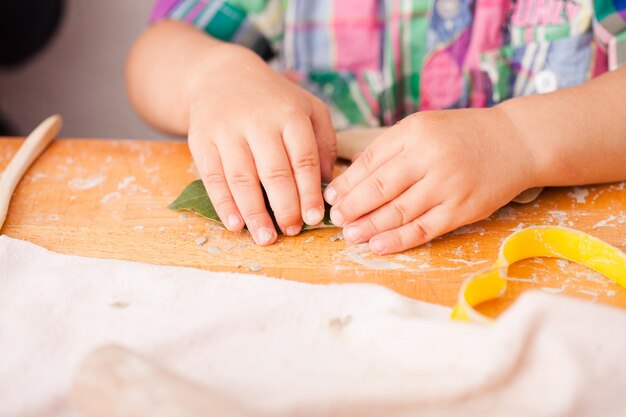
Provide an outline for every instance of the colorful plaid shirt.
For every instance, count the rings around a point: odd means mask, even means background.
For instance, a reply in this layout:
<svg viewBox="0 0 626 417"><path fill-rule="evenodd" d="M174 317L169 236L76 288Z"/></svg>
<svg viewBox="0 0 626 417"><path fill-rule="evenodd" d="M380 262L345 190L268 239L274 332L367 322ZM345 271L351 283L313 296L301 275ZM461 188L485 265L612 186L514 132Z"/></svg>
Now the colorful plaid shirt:
<svg viewBox="0 0 626 417"><path fill-rule="evenodd" d="M626 62L626 0L228 0L157 0L153 10L151 21L168 18L185 21L217 38L247 46L269 61L278 70L296 77L303 87L317 95L328 104L336 127L390 125L407 115L420 110L491 106L511 97L542 93L580 84L595 76Z"/></svg>

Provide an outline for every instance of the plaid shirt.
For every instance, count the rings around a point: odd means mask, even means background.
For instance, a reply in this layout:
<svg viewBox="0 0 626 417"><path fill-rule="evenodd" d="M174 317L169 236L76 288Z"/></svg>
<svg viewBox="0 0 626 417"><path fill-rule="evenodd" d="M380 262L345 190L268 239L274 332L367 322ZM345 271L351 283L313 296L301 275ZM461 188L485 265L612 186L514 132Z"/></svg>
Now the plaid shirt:
<svg viewBox="0 0 626 417"><path fill-rule="evenodd" d="M491 106L511 97L547 92L580 84L608 69L613 69L626 62L626 0L542 0L177 0L157 0L153 10L151 21L167 18L185 21L220 39L244 45L254 50L279 70L296 76L301 85L328 103L336 127L390 125L407 115L420 110Z"/></svg>

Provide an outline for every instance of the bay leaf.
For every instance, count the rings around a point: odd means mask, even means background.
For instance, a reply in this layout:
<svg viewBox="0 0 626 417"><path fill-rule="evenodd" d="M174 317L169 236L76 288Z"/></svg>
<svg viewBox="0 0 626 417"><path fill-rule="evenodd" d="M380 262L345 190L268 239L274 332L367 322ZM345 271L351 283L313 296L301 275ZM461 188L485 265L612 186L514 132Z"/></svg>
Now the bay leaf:
<svg viewBox="0 0 626 417"><path fill-rule="evenodd" d="M205 218L222 224L216 211L208 196L205 188L201 180L195 180L186 187L182 192L167 208L176 211L191 211ZM331 206L325 203L325 213L324 218L320 224L311 226L305 224L302 230L309 230L328 227L335 227L330 219L330 210ZM277 230L280 230L277 225L275 217L268 200L266 193L264 192L265 204ZM322 191L327 185L323 184Z"/></svg>

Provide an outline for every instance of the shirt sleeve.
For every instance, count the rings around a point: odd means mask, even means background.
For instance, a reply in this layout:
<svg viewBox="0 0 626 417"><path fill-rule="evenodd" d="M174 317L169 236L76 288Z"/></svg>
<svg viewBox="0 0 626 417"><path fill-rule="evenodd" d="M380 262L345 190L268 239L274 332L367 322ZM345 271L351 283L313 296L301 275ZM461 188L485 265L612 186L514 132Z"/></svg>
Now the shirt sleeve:
<svg viewBox="0 0 626 417"><path fill-rule="evenodd" d="M605 48L608 56L608 66L609 70L614 70L626 63L626 1L622 0L594 0L594 7L595 15L593 24L594 34L599 43Z"/></svg>
<svg viewBox="0 0 626 417"><path fill-rule="evenodd" d="M256 23L258 17L265 13L268 6L268 0L234 0L230 1L218 0L157 0L152 10L150 22L168 19L183 21L222 41L236 43L251 49L266 60L273 58L274 54L270 41L259 29Z"/></svg>

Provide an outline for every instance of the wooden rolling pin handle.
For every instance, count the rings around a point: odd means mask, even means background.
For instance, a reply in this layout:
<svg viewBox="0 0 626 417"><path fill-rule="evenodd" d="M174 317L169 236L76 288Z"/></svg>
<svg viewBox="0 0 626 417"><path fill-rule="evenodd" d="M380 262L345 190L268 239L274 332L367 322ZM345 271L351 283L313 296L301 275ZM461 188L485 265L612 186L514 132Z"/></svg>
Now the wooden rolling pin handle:
<svg viewBox="0 0 626 417"><path fill-rule="evenodd" d="M0 231L6 218L11 198L19 182L25 173L35 160L58 134L62 125L62 118L58 115L54 115L43 121L26 139L16 154L8 164L0 179Z"/></svg>
<svg viewBox="0 0 626 417"><path fill-rule="evenodd" d="M337 157L348 160L352 160L355 155L363 151L378 137L385 132L389 128L356 128L343 131L337 133Z"/></svg>
<svg viewBox="0 0 626 417"><path fill-rule="evenodd" d="M98 349L89 355L83 362L76 374L72 390L72 396L74 403L82 413L90 417L227 417L253 417L252 413L246 412L237 404L224 398L153 363L148 359L117 346L107 346Z"/></svg>

